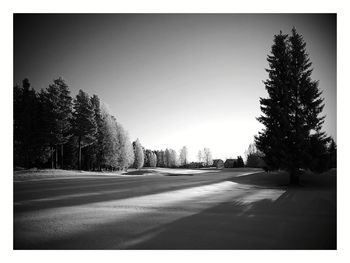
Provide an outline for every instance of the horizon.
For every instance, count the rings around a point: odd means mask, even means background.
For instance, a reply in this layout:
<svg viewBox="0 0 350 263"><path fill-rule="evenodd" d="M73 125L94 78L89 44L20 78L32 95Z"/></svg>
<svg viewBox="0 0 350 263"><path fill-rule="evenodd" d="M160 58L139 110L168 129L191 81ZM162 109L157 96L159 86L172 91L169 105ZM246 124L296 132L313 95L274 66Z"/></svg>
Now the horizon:
<svg viewBox="0 0 350 263"><path fill-rule="evenodd" d="M96 94L109 107L111 112L129 133L132 142L138 138L145 149L158 150L171 148L179 152L182 146L187 146L190 161L197 161L197 152L205 147L210 148L214 159L236 158L239 154L245 159L245 151L256 135L263 127L255 118L261 115L259 97L267 97L263 82L268 77L265 70L268 66L266 58L270 52L274 34L278 34L280 30L289 34L294 25L302 36L303 34L314 70L311 79L320 81L319 87L323 92L325 107L321 115L327 115L322 129L336 140L336 16L299 14L295 15L199 14L195 15L175 14L167 15L157 14L75 15L15 15L14 37L14 84L21 82L24 78L28 78L33 87L38 90L48 87L52 80L60 76L68 83L73 99L80 88L91 95Z"/></svg>

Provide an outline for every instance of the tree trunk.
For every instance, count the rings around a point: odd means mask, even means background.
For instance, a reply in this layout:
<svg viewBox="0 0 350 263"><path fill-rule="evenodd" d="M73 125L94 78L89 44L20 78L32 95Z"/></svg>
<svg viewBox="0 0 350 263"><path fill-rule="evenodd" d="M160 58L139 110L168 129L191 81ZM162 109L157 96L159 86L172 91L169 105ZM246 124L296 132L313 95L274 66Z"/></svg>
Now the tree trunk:
<svg viewBox="0 0 350 263"><path fill-rule="evenodd" d="M79 154L78 159L78 169L81 170L81 136L79 136L79 142L78 140L79 145L78 156Z"/></svg>
<svg viewBox="0 0 350 263"><path fill-rule="evenodd" d="M55 169L58 169L58 146L56 143L56 145L55 149L56 147L55 152Z"/></svg>
<svg viewBox="0 0 350 263"><path fill-rule="evenodd" d="M63 144L61 144L61 169L63 169Z"/></svg>
<svg viewBox="0 0 350 263"><path fill-rule="evenodd" d="M24 147L24 165L26 168L30 168L29 161L29 155L27 147Z"/></svg>
<svg viewBox="0 0 350 263"><path fill-rule="evenodd" d="M290 172L290 185L299 185L300 180L299 179L300 176L299 173L295 170L291 171Z"/></svg>
<svg viewBox="0 0 350 263"><path fill-rule="evenodd" d="M54 153L54 150L52 146L51 149L51 169L55 168L54 167L54 155L53 157Z"/></svg>

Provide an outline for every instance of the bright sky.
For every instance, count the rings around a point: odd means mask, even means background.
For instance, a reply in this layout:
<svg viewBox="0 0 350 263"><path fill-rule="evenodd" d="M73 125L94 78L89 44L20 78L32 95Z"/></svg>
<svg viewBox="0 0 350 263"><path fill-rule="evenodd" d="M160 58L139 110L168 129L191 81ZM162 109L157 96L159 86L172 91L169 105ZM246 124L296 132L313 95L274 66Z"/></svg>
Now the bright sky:
<svg viewBox="0 0 350 263"><path fill-rule="evenodd" d="M255 118L260 115L259 97L267 97L262 81L268 77L264 69L268 67L266 58L270 51L274 34L278 34L280 30L289 33L294 25L304 37L314 69L312 78L320 81L320 89L324 91L326 121L323 129L336 139L336 23L334 15L220 15L57 15L15 16L15 61L14 82L19 84L23 78L28 77L35 89L46 88L53 79L61 76L67 81L74 97L80 88L91 94L97 94L109 107L111 112L128 131L132 140L139 138L143 146L149 149L159 149L172 148L178 151L184 144L188 147L190 159L195 160L198 150L208 146L211 150L214 158L227 158L243 155L254 136L262 127Z"/></svg>

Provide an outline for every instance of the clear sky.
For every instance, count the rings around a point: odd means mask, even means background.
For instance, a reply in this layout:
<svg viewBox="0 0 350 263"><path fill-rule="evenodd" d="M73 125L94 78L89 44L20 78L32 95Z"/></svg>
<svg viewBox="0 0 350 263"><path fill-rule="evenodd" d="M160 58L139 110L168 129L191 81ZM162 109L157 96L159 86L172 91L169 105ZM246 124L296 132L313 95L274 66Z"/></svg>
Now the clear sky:
<svg viewBox="0 0 350 263"><path fill-rule="evenodd" d="M265 68L269 67L266 59L271 49L274 34L278 34L280 30L288 34L294 25L298 32L304 36L314 69L312 79L319 80L325 103L324 113L327 117L323 129L336 139L336 15L276 14L253 15L239 14L185 14L181 15L169 14L124 14L100 15L14 15L14 83L20 83L22 79L27 77L36 89L46 88L51 81L60 76L66 80L74 97L80 88L92 95L97 94L109 107L111 112L128 131L132 140L139 138L143 146L149 149L159 149L172 148L178 151L184 144L188 147L191 160L195 160L198 150L208 146L211 150L214 158L227 158L242 155L262 126L256 119L260 114L259 97L267 97L263 82L268 77Z"/></svg>

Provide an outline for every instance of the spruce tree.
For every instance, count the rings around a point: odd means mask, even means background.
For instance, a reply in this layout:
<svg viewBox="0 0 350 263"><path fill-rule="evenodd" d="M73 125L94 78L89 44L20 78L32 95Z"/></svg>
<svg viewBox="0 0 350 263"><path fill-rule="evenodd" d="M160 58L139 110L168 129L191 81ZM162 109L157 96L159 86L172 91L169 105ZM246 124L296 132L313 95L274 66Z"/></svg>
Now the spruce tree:
<svg viewBox="0 0 350 263"><path fill-rule="evenodd" d="M299 182L300 168L311 168L312 161L317 158L314 153L315 140L320 145L325 145L328 139L321 130L324 118L319 116L322 111L324 105L320 90L318 88L318 82L311 79L312 72L310 59L306 51L306 44L301 36L293 28L291 36L283 34L275 35L271 55L268 56L269 68L267 71L270 77L264 83L269 96L268 98L260 98L261 110L263 114L258 119L265 127L255 138L256 146L264 155L263 159L270 169L284 169L288 171L290 175L290 180L292 184Z"/></svg>
<svg viewBox="0 0 350 263"><path fill-rule="evenodd" d="M238 156L237 159L237 163L236 167L238 167L239 168L244 167L244 162L242 157L240 156Z"/></svg>
<svg viewBox="0 0 350 263"><path fill-rule="evenodd" d="M97 125L95 119L95 114L93 105L92 105L88 94L81 90L80 89L74 101L73 125L74 133L78 138L78 169L81 170L82 168L81 164L82 156L81 152L82 148L90 145L94 143L96 139Z"/></svg>
<svg viewBox="0 0 350 263"><path fill-rule="evenodd" d="M328 147L329 161L329 167L332 168L336 168L337 166L337 146L333 138L331 138L330 143Z"/></svg>
<svg viewBox="0 0 350 263"><path fill-rule="evenodd" d="M58 90L57 105L56 114L56 134L55 132L57 142L56 147L56 168L57 164L58 151L57 146L60 145L61 168L63 168L64 163L63 162L64 158L63 157L63 145L66 144L71 136L71 130L72 108L72 98L69 91L68 86L62 78L59 78L53 81L55 82L49 87Z"/></svg>
<svg viewBox="0 0 350 263"><path fill-rule="evenodd" d="M150 167L149 152L151 150L146 149L143 147L142 147L144 158L144 165L142 166L146 167Z"/></svg>
<svg viewBox="0 0 350 263"><path fill-rule="evenodd" d="M35 91L32 87L28 79L24 79L22 82L22 87L15 85L14 92L14 156L15 165L20 165L28 168L35 164L36 160L40 157L41 153L40 144L40 137L39 108L39 103L37 95Z"/></svg>
<svg viewBox="0 0 350 263"><path fill-rule="evenodd" d="M67 143L71 136L72 102L72 98L68 86L62 78L59 78L53 81L46 90L42 90L40 94L41 109L42 131L43 137L45 137L45 142L51 147L51 168L58 168L58 157L60 151L61 167L63 169L63 145Z"/></svg>
<svg viewBox="0 0 350 263"><path fill-rule="evenodd" d="M102 122L102 118L100 100L98 96L97 95L93 95L90 99L94 112L94 117L96 124L97 129L95 142L91 145L91 155L92 165L94 169L102 170L101 169L102 157L103 153L102 144L103 140L102 127L103 123Z"/></svg>

